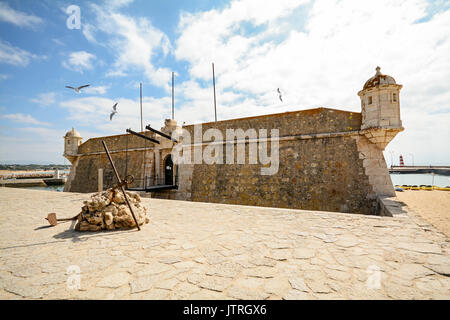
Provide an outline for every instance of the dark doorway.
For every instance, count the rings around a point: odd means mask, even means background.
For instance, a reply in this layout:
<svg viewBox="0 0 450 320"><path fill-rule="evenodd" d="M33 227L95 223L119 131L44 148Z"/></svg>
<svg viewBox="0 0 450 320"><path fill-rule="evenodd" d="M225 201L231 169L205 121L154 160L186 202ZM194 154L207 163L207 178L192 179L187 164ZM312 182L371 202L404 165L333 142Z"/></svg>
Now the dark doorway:
<svg viewBox="0 0 450 320"><path fill-rule="evenodd" d="M165 179L165 185L173 185L173 162L170 154L169 156L167 156L164 163Z"/></svg>

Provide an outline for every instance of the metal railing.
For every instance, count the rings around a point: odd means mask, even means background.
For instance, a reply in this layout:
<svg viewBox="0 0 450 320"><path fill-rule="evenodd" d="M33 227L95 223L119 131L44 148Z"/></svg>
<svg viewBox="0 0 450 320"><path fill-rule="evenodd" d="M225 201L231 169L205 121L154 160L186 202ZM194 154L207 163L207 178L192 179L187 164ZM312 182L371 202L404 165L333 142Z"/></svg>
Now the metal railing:
<svg viewBox="0 0 450 320"><path fill-rule="evenodd" d="M173 179L172 183L168 182L167 182L165 178L157 178L153 176L148 176L139 179L135 179L131 186L133 187L137 187L146 189L146 188L155 186L172 185L178 185L178 176L174 176Z"/></svg>

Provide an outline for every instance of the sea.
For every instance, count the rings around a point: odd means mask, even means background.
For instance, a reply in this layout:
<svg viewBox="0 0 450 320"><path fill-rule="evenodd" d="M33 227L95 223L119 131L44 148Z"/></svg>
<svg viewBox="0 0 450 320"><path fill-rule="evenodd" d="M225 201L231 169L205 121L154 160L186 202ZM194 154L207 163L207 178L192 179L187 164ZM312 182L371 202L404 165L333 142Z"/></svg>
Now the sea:
<svg viewBox="0 0 450 320"><path fill-rule="evenodd" d="M52 186L41 187L43 186L33 187L23 187L24 189L41 190L51 191L62 192L64 188L64 185L50 185ZM46 171L34 171L31 173L36 174L45 174L51 172L50 170ZM68 175L70 172L70 170L59 170L60 175Z"/></svg>
<svg viewBox="0 0 450 320"><path fill-rule="evenodd" d="M418 185L416 186L425 185L431 185L441 187L446 187L450 186L450 176L434 174L433 176L431 173L426 174L412 173L405 174L391 173L391 179L394 185Z"/></svg>
<svg viewBox="0 0 450 320"><path fill-rule="evenodd" d="M39 186L37 187L22 187L25 189L40 190L53 191L62 192L64 188L64 185L54 185L52 186L48 186L44 187Z"/></svg>
<svg viewBox="0 0 450 320"><path fill-rule="evenodd" d="M434 174L434 178L432 174L415 174L417 173L410 174L404 174L392 173L390 174L393 185L432 185L441 187L445 187L450 186L450 176ZM59 186L35 187L26 187L27 189L42 190L62 192L64 188L64 184Z"/></svg>

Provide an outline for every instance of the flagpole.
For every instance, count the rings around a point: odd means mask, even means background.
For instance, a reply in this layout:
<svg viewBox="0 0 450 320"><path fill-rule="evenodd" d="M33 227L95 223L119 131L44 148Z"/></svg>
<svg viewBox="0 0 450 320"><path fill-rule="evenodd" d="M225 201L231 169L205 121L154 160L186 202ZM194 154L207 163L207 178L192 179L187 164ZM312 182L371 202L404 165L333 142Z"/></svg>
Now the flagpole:
<svg viewBox="0 0 450 320"><path fill-rule="evenodd" d="M174 120L174 72L172 72L172 120Z"/></svg>
<svg viewBox="0 0 450 320"><path fill-rule="evenodd" d="M140 109L141 125L141 132L143 132L143 123L142 108L142 83L140 83Z"/></svg>
<svg viewBox="0 0 450 320"><path fill-rule="evenodd" d="M215 118L215 122L217 122L217 118L216 103L216 98L215 81L214 64L215 63L212 63L213 79L214 96L214 104Z"/></svg>

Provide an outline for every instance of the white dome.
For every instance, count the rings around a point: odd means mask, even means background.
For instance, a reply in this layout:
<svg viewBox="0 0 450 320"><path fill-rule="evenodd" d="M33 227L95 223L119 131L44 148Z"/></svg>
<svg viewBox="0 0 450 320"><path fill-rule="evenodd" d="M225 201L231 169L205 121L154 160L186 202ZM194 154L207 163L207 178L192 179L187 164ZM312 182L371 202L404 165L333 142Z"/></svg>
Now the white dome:
<svg viewBox="0 0 450 320"><path fill-rule="evenodd" d="M65 137L74 137L81 138L81 136L73 127L72 130L67 132L65 135Z"/></svg>
<svg viewBox="0 0 450 320"><path fill-rule="evenodd" d="M364 85L363 90L381 85L390 84L396 84L396 82L394 78L388 75L382 75L380 71L380 67L376 67L376 74L368 80L366 82Z"/></svg>

